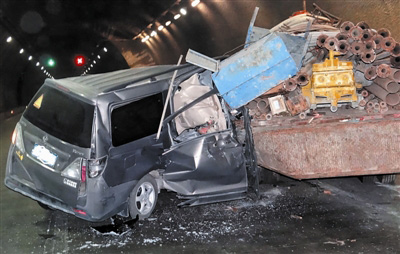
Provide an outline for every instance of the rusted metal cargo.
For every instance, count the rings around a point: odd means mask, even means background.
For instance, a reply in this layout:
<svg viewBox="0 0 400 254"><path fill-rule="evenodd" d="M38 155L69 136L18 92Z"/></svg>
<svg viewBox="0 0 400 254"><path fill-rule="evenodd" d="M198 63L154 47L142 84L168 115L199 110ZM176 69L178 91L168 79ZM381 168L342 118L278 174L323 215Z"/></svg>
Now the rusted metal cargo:
<svg viewBox="0 0 400 254"><path fill-rule="evenodd" d="M275 117L269 121L253 121L252 125L255 148L259 165L266 168L296 179L304 179L349 176L387 174L400 173L400 111L392 110L384 114L366 115L364 111L348 109L343 109L334 114L325 109L321 114L309 115L304 119L289 117Z"/></svg>

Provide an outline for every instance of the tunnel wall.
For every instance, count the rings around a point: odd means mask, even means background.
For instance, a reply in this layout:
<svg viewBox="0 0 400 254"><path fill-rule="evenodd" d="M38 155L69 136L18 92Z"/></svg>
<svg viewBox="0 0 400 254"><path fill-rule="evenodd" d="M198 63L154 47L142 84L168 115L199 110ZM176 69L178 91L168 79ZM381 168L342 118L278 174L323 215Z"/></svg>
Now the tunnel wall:
<svg viewBox="0 0 400 254"><path fill-rule="evenodd" d="M299 0L263 1L250 0L242 1L226 1L216 0L210 1L204 0L197 8L188 8L188 15L176 20L172 24L146 43L141 43L140 40L132 41L114 42L126 59L130 67L159 64L176 64L180 54L185 55L189 48L213 57L222 55L244 43L247 30L255 7L260 7L255 25L264 28L271 28L290 16L295 12L303 9L303 2ZM313 2L325 10L339 17L344 21L348 20L353 22L366 21L372 28L377 29L384 27L389 29L396 41L400 41L400 0L385 0L381 1L369 0L318 0L307 2L307 11L313 10Z"/></svg>

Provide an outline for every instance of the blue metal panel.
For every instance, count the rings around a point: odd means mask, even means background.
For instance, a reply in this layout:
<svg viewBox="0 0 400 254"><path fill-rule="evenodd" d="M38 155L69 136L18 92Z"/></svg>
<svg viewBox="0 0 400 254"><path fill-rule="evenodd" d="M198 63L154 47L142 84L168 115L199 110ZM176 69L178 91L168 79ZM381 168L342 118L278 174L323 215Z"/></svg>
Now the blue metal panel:
<svg viewBox="0 0 400 254"><path fill-rule="evenodd" d="M237 108L246 104L278 84L282 81L296 74L298 70L295 62L289 53L282 39L275 34L271 34L254 43L247 48L242 50L230 57L220 63L220 70L213 74L213 80L217 88L222 96L231 108Z"/></svg>

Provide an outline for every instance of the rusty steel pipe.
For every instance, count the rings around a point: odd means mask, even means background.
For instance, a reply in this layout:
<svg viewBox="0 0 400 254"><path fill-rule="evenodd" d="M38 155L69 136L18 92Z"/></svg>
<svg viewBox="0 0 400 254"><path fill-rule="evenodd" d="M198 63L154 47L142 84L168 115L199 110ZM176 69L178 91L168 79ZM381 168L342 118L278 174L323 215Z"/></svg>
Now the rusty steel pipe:
<svg viewBox="0 0 400 254"><path fill-rule="evenodd" d="M381 41L381 45L380 45L382 49L386 50L384 51L389 51L389 52L393 50L396 44L396 41L391 37L387 37L385 38Z"/></svg>
<svg viewBox="0 0 400 254"><path fill-rule="evenodd" d="M377 33L378 34L382 36L383 38L390 37L391 35L390 31L389 30L385 28L382 28L378 30Z"/></svg>
<svg viewBox="0 0 400 254"><path fill-rule="evenodd" d="M365 52L369 52L373 51L375 54L376 45L374 41L370 40L371 41L365 41L364 44L364 50Z"/></svg>
<svg viewBox="0 0 400 254"><path fill-rule="evenodd" d="M340 31L343 33L349 33L349 31L350 31L353 26L354 28L354 23L353 23L349 21L345 21L345 23L344 21L340 27Z"/></svg>
<svg viewBox="0 0 400 254"><path fill-rule="evenodd" d="M257 108L257 101L253 100L249 102L248 102L246 106L248 107L246 108L253 110Z"/></svg>
<svg viewBox="0 0 400 254"><path fill-rule="evenodd" d="M392 93L387 95L386 100L385 100L388 105L393 106L398 105L400 102L400 94L398 93Z"/></svg>
<svg viewBox="0 0 400 254"><path fill-rule="evenodd" d="M372 31L368 29L365 29L362 33L362 35L361 40L365 42L366 41L371 41L373 37L374 36Z"/></svg>
<svg viewBox="0 0 400 254"><path fill-rule="evenodd" d="M257 104L257 107L260 112L263 113L267 112L268 110L269 103L267 99L260 99Z"/></svg>
<svg viewBox="0 0 400 254"><path fill-rule="evenodd" d="M350 29L349 34L350 38L351 38L357 41L360 40L361 40L363 33L363 29L357 26L355 26Z"/></svg>
<svg viewBox="0 0 400 254"><path fill-rule="evenodd" d="M345 40L339 40L337 44L337 47L338 51L344 54L346 54L348 51L350 47L350 44Z"/></svg>
<svg viewBox="0 0 400 254"><path fill-rule="evenodd" d="M365 106L367 102L363 99L361 101L360 99L359 106L361 107L365 107Z"/></svg>
<svg viewBox="0 0 400 254"><path fill-rule="evenodd" d="M324 46L326 49L331 50L336 50L338 42L338 40L334 37L328 37L325 41Z"/></svg>
<svg viewBox="0 0 400 254"><path fill-rule="evenodd" d="M389 58L390 54L391 56L390 52L384 51L379 52L381 53L377 53L377 55L376 60L380 60L382 59Z"/></svg>
<svg viewBox="0 0 400 254"><path fill-rule="evenodd" d="M304 86L308 84L309 80L309 75L305 72L300 72L297 74L296 81L299 86Z"/></svg>
<svg viewBox="0 0 400 254"><path fill-rule="evenodd" d="M399 83L400 83L400 69L393 69L392 67L391 72L390 78Z"/></svg>
<svg viewBox="0 0 400 254"><path fill-rule="evenodd" d="M374 83L372 85L368 86L365 87L365 89L372 93L379 98L384 101L386 101L386 97L387 97L389 93L384 89L378 85Z"/></svg>
<svg viewBox="0 0 400 254"><path fill-rule="evenodd" d="M367 107L370 108L374 108L375 103L378 103L378 100L377 99L373 99L367 102Z"/></svg>
<svg viewBox="0 0 400 254"><path fill-rule="evenodd" d="M372 94L370 94L359 102L359 106L364 107L366 106L368 102L375 98L375 95L371 93Z"/></svg>
<svg viewBox="0 0 400 254"><path fill-rule="evenodd" d="M396 57L400 56L400 43L398 42L397 42L394 47L391 51L392 52L390 52L392 56Z"/></svg>
<svg viewBox="0 0 400 254"><path fill-rule="evenodd" d="M368 80L372 80L376 78L377 76L377 67L375 66L370 66L369 69L368 67L364 73L364 77Z"/></svg>
<svg viewBox="0 0 400 254"><path fill-rule="evenodd" d="M369 94L367 90L363 90L362 89L361 94L364 98L368 97Z"/></svg>
<svg viewBox="0 0 400 254"><path fill-rule="evenodd" d="M379 85L383 88L390 93L397 93L400 89L400 85L395 81L389 78L383 78L377 77L374 81L375 83Z"/></svg>
<svg viewBox="0 0 400 254"><path fill-rule="evenodd" d="M353 42L350 46L350 51L355 55L360 55L362 53L364 46L364 44L360 42L354 41L356 42Z"/></svg>
<svg viewBox="0 0 400 254"><path fill-rule="evenodd" d="M390 62L392 66L396 67L400 67L400 56L395 57L393 56L390 57Z"/></svg>
<svg viewBox="0 0 400 254"><path fill-rule="evenodd" d="M381 65L377 66L377 73L378 77L382 78L386 78L390 76L391 74L391 69L389 65L385 64L379 64Z"/></svg>
<svg viewBox="0 0 400 254"><path fill-rule="evenodd" d="M371 66L362 62L358 62L358 63L355 67L355 69L359 71L364 73L364 72Z"/></svg>
<svg viewBox="0 0 400 254"><path fill-rule="evenodd" d="M379 102L375 102L373 106L374 109L376 110L380 110L380 106Z"/></svg>
<svg viewBox="0 0 400 254"><path fill-rule="evenodd" d="M295 79L293 78L289 78L284 81L284 89L287 91L294 91L297 87L297 83Z"/></svg>
<svg viewBox="0 0 400 254"><path fill-rule="evenodd" d="M397 105L400 101L400 95L395 93L389 93L384 89L378 85L377 84L373 84L364 88L366 89L375 95L380 99L384 101L389 105L392 106Z"/></svg>
<svg viewBox="0 0 400 254"><path fill-rule="evenodd" d="M388 111L389 110L388 107L380 107L380 108L379 112L382 113L384 113Z"/></svg>
<svg viewBox="0 0 400 254"><path fill-rule="evenodd" d="M387 103L383 101L382 100L379 104L381 108L387 107Z"/></svg>
<svg viewBox="0 0 400 254"><path fill-rule="evenodd" d="M320 47L322 48L322 46L323 48L326 40L329 36L325 34L322 34L318 36L317 39L316 44Z"/></svg>
<svg viewBox="0 0 400 254"><path fill-rule="evenodd" d="M361 59L363 62L368 64L369 63L373 63L371 62L375 61L376 55L374 51L370 52L363 52L361 55Z"/></svg>
<svg viewBox="0 0 400 254"><path fill-rule="evenodd" d="M339 33L334 37L336 37L338 41L343 40L347 40L349 37L348 33L341 32Z"/></svg>
<svg viewBox="0 0 400 254"><path fill-rule="evenodd" d="M381 35L377 34L373 36L371 40L375 42L376 46L377 51L378 50L382 48L381 47L380 44L383 39L383 37Z"/></svg>
<svg viewBox="0 0 400 254"><path fill-rule="evenodd" d="M363 29L364 30L369 29L370 28L368 24L364 21L361 21L359 22L355 25Z"/></svg>

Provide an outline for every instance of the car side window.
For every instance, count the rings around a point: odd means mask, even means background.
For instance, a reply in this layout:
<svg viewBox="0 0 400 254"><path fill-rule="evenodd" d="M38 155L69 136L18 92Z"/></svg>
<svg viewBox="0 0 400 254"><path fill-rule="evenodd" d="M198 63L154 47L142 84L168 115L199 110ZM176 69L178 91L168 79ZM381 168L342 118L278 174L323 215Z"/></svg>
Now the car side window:
<svg viewBox="0 0 400 254"><path fill-rule="evenodd" d="M113 146L120 146L156 133L158 128L159 122L160 121L163 109L163 98L161 93L152 95L119 107L112 110L111 116L112 142Z"/></svg>

